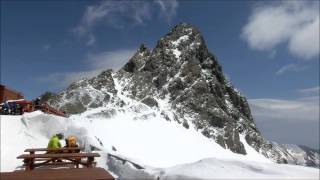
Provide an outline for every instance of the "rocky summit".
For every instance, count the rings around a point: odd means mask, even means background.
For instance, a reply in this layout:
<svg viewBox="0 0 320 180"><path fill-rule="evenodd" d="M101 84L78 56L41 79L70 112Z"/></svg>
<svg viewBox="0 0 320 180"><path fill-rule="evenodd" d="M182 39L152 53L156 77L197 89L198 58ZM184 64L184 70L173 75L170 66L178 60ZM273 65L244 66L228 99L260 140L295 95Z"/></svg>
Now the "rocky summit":
<svg viewBox="0 0 320 180"><path fill-rule="evenodd" d="M241 142L242 137L257 151L276 162L305 165L319 167L319 152L306 153L304 158L309 159L308 163L301 161L301 156L297 157L288 147L271 142L264 138L255 124L246 98L240 94L225 77L216 56L209 51L199 30L190 24L182 23L176 26L167 34L158 41L155 49L150 49L142 44L132 58L118 71L107 70L92 79L85 79L75 82L59 94L49 93L42 94L42 100L71 114L81 113L89 109L105 106L110 108L102 114L107 118L111 118L114 113L125 113L125 102L121 99L128 98L161 112L162 118L168 121L176 121L186 128L193 127L207 137L214 140L223 147L235 153L246 154L246 150ZM309 158L311 153L314 158Z"/></svg>

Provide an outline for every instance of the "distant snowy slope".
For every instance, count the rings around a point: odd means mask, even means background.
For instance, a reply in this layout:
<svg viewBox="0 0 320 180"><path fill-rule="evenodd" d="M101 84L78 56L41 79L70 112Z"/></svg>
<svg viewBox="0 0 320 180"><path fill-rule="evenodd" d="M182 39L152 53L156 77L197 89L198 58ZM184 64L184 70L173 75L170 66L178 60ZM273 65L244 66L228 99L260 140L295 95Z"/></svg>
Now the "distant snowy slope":
<svg viewBox="0 0 320 180"><path fill-rule="evenodd" d="M182 179L186 180L205 179L278 179L319 179L319 173L316 169L296 166L294 165L283 165L272 163L273 164L268 163L249 161L229 160L225 160L213 158L207 158L194 163L186 164L173 167L165 169L160 176L162 180L178 180Z"/></svg>
<svg viewBox="0 0 320 180"><path fill-rule="evenodd" d="M319 169L319 150L315 150L304 146L302 146L291 144L282 144L284 145L279 145L286 149L291 155L295 157L295 164L300 164L305 166L318 167Z"/></svg>

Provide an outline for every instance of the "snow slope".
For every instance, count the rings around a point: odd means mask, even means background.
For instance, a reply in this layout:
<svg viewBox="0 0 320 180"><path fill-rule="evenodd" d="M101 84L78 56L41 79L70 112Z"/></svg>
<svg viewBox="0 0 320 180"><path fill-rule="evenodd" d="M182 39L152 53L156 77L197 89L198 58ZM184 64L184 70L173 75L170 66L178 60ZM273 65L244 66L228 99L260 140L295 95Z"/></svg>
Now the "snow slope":
<svg viewBox="0 0 320 180"><path fill-rule="evenodd" d="M319 170L311 168L306 168L293 165L286 165L271 163L273 164L268 163L249 161L229 160L225 160L214 158L207 158L194 163L181 165L169 168L165 170L164 174L160 175L161 179L213 179L228 179L226 178L235 179L299 179L319 179Z"/></svg>
<svg viewBox="0 0 320 180"><path fill-rule="evenodd" d="M112 118L99 117L97 113L107 110L104 108L99 108L87 111L85 113L65 118L44 114L40 112L27 113L22 116L0 116L1 120L1 171L11 171L18 168L23 163L15 158L22 153L24 149L28 148L45 147L51 135L58 132L62 132L66 135L74 134L79 137L81 145L86 146L89 151L88 145L90 144L101 149L100 153L102 157L98 159L98 166L114 171L114 166L118 166L124 170L119 174L115 173L120 177L143 178L177 179L186 178L192 179L197 178L201 179L224 178L288 178L300 178L317 179L319 176L319 169L296 166L276 164L267 159L245 143L243 136L241 139L244 144L248 154L244 155L236 154L223 148L215 142L205 137L192 128L187 129L176 123L160 120L161 116L148 107L141 107L140 110L147 114L153 112L153 114L140 119L135 117L137 116L136 109L122 114L119 109ZM108 157L107 152L128 159L140 165L146 169L138 170L128 163L118 163ZM112 150L113 145L117 150Z"/></svg>

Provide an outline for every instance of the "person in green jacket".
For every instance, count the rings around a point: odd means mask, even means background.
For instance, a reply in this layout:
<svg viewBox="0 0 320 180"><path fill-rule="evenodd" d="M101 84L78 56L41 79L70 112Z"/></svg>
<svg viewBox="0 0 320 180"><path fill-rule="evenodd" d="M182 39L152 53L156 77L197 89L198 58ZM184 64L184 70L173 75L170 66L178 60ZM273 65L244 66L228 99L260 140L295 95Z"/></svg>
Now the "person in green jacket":
<svg viewBox="0 0 320 180"><path fill-rule="evenodd" d="M60 141L61 140L63 139L64 135L61 133L59 133L55 135L50 138L47 148L50 149L55 149L60 148L62 147Z"/></svg>

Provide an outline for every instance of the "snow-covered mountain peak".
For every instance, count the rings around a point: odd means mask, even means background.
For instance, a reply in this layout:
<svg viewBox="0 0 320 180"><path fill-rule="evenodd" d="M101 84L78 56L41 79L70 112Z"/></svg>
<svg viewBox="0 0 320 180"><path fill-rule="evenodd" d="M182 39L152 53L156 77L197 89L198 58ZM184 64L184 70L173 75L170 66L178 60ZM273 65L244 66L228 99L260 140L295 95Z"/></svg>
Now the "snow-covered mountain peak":
<svg viewBox="0 0 320 180"><path fill-rule="evenodd" d="M247 149L241 138L245 139L246 143L265 156L279 163L292 163L296 162L295 158L283 147L264 138L256 126L247 101L232 85L225 77L216 57L207 49L203 38L198 30L190 24L182 23L173 28L169 33L159 40L155 48L151 50L142 45L124 67L116 72L108 70L93 78L76 82L64 91L56 95L53 95L46 99L49 104L62 109L72 114L85 113L89 110L98 109L96 113L90 115L90 117L100 117L111 118L117 115L134 113L134 120L155 120L172 122L180 124L185 128L194 128L205 137L216 142L222 147L236 153L247 155Z"/></svg>
<svg viewBox="0 0 320 180"><path fill-rule="evenodd" d="M164 54L168 56L174 56L176 60L180 61L181 60L189 60L183 55L198 51L200 49L206 49L205 43L203 38L201 34L197 28L189 24L185 23L181 23L177 25L176 25L169 33L159 40L154 50L155 52Z"/></svg>

